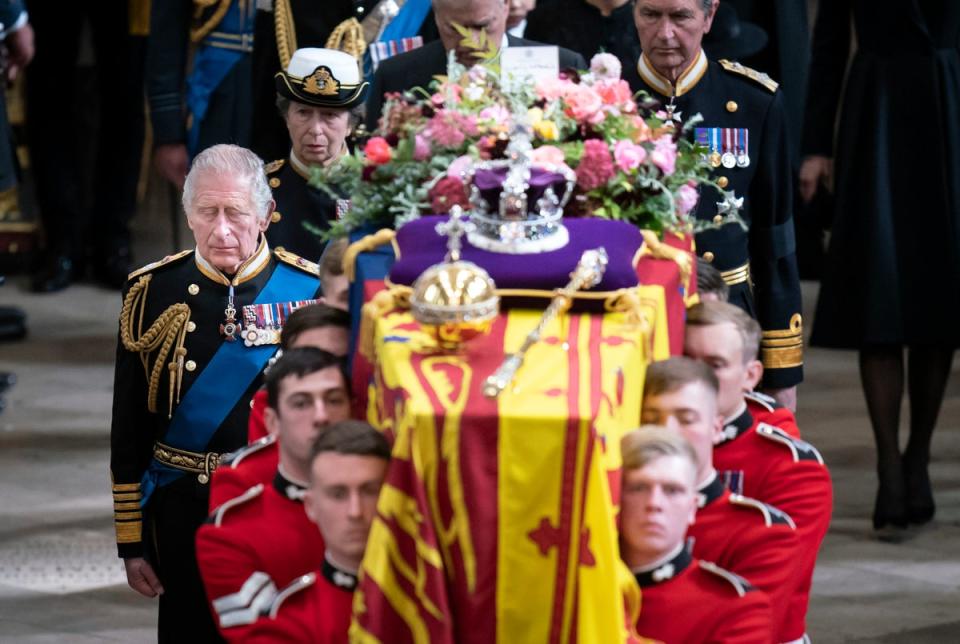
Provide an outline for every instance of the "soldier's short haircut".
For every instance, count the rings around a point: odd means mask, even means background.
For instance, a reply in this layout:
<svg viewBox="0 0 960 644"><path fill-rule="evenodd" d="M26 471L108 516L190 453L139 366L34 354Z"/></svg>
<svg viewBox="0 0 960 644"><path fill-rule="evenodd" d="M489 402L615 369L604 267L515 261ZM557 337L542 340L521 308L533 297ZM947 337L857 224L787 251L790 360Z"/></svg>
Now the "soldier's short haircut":
<svg viewBox="0 0 960 644"><path fill-rule="evenodd" d="M706 364L701 361L682 356L678 356L652 363L647 366L644 382L644 396L651 395L659 395L672 392L690 383L701 383L716 395L719 390L719 382L713 370Z"/></svg>
<svg viewBox="0 0 960 644"><path fill-rule="evenodd" d="M760 325L744 311L735 305L726 302L712 301L706 301L697 304L687 310L687 318L686 322L688 326L711 326L728 323L734 325L741 337L744 362L748 362L758 357L762 330Z"/></svg>
<svg viewBox="0 0 960 644"><path fill-rule="evenodd" d="M330 452L345 455L368 456L378 458L389 461L391 454L391 446L383 434L366 422L355 420L346 420L337 423L324 430L312 445L310 464L321 454ZM314 470L311 466L311 477Z"/></svg>
<svg viewBox="0 0 960 644"><path fill-rule="evenodd" d="M344 256L349 244L347 237L340 237L330 241L324 249L320 259L320 276L322 281L325 275L339 276L344 274L343 263Z"/></svg>
<svg viewBox="0 0 960 644"><path fill-rule="evenodd" d="M344 363L341 358L330 353L313 347L305 347L286 350L267 371L265 377L265 382L267 390L267 405L274 410L278 409L280 384L287 377L294 376L301 378L328 368L336 368L343 379L345 389L349 392L349 382L344 372Z"/></svg>
<svg viewBox="0 0 960 644"><path fill-rule="evenodd" d="M232 176L248 182L250 199L259 219L264 220L271 214L269 206L272 199L272 192L268 184L263 161L254 153L246 148L229 144L218 144L205 149L194 158L184 184L182 199L182 205L187 215L191 211L195 196L195 186L198 176L205 174L212 174L222 176Z"/></svg>
<svg viewBox="0 0 960 644"><path fill-rule="evenodd" d="M322 303L302 307L294 311L285 322L281 332L280 345L282 350L287 351L301 334L309 330L329 327L350 328L350 318L347 312L334 308Z"/></svg>
<svg viewBox="0 0 960 644"><path fill-rule="evenodd" d="M622 461L624 470L640 469L663 457L676 456L688 461L691 466L692 477L695 478L699 465L695 450L687 440L678 432L656 425L644 425L637 429L628 432L621 438L621 449Z"/></svg>
<svg viewBox="0 0 960 644"><path fill-rule="evenodd" d="M729 287L723 279L720 271L700 257L697 257L697 291L702 294L709 293L715 294L720 301L727 301L729 298Z"/></svg>

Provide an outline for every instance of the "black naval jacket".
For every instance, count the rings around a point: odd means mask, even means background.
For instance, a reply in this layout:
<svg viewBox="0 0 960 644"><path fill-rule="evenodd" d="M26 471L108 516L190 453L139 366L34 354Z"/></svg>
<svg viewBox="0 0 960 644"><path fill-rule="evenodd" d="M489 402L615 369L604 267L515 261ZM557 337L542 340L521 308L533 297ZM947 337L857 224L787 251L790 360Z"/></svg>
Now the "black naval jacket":
<svg viewBox="0 0 960 644"><path fill-rule="evenodd" d="M111 433L111 465L118 550L122 558L145 556L143 518L139 505L142 497L141 480L151 462L155 441L162 440L170 424L168 410L177 411L177 394L174 388L172 406L170 400L170 371L165 364L159 382L155 413L148 410L148 379L140 353L129 350L118 340ZM208 266L201 267L194 250L188 250L146 266L131 274L123 293L124 301L132 288L146 275L150 278L145 294L146 304L140 327L141 334L173 304L184 303L189 307L190 317L185 332L182 380L179 395L182 399L224 342L219 325L225 320L229 283L225 275ZM282 261L318 279L315 295L320 292L317 266L283 251L271 251L262 237L258 251L238 274L242 276L233 289L238 320L242 318L242 306L252 304ZM222 455L246 445L250 400L261 384L262 376L258 375L244 392L237 392L237 402L218 428L204 450ZM207 490L196 474L187 473L171 485L193 485L197 497L206 496ZM133 308L135 329L140 320L138 307ZM151 367L156 357L155 350L149 355ZM173 355L172 349L165 362L169 363Z"/></svg>
<svg viewBox="0 0 960 644"><path fill-rule="evenodd" d="M730 286L730 300L756 317L762 327L761 356L765 369L763 385L768 388L786 388L802 381L802 332L801 299L792 215L793 191L791 180L791 161L782 95L777 84L766 76L736 63L707 61L703 53L677 81L675 109L684 120L701 113L703 120L696 128L747 128L750 166L728 169L722 166L713 171L713 179L744 201L740 213L750 229L746 232L734 222L696 236L697 251L720 271ZM639 65L624 68L624 76L634 91L643 90L666 105L674 88L642 57ZM710 221L717 215L721 195L713 187L703 187L695 214L698 219Z"/></svg>
<svg viewBox="0 0 960 644"><path fill-rule="evenodd" d="M308 223L317 229L324 230L337 218L336 208L337 202L327 192L309 185L307 175L290 160L278 160L266 165L266 169L276 206L266 233L267 240L271 247L284 249L314 262L318 261L326 245L317 234L307 229L303 223Z"/></svg>

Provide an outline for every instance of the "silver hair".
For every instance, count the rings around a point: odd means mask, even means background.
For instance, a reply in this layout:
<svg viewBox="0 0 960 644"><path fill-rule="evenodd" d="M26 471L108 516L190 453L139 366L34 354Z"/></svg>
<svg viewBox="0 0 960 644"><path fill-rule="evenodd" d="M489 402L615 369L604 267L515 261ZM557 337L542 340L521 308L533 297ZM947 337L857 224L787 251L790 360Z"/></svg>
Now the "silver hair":
<svg viewBox="0 0 960 644"><path fill-rule="evenodd" d="M272 192L268 184L263 161L254 153L246 148L229 144L218 144L204 150L194 158L183 188L182 203L184 210L188 215L195 198L195 184L199 175L209 173L224 176L233 176L248 181L250 200L259 219L264 220L271 214L269 206L272 199Z"/></svg>

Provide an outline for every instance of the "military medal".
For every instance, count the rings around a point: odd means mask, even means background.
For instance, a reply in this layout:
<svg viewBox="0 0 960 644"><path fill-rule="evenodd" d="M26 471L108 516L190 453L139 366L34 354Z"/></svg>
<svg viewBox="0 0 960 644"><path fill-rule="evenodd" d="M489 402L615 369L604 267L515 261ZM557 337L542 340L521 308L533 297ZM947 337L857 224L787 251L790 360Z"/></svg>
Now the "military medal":
<svg viewBox="0 0 960 644"><path fill-rule="evenodd" d="M234 305L234 291L232 283L229 290L227 307L225 309L225 320L220 326L220 332L226 341L232 342L236 340L236 334L238 330L238 326L236 322L236 309Z"/></svg>
<svg viewBox="0 0 960 644"><path fill-rule="evenodd" d="M710 165L714 168L719 168L722 162L722 157L720 151L720 128L710 128L710 147L711 151L708 157Z"/></svg>
<svg viewBox="0 0 960 644"><path fill-rule="evenodd" d="M737 166L743 168L749 167L750 163L750 158L748 152L748 128L738 129Z"/></svg>
<svg viewBox="0 0 960 644"><path fill-rule="evenodd" d="M319 303L319 299L275 303L247 305L242 308L243 328L241 335L247 347L279 344L281 334L285 321L293 311L308 305Z"/></svg>
<svg viewBox="0 0 960 644"><path fill-rule="evenodd" d="M722 130L723 134L723 153L721 157L721 163L724 168L731 169L736 167L737 161L734 151L734 143L733 138L734 128L725 128Z"/></svg>

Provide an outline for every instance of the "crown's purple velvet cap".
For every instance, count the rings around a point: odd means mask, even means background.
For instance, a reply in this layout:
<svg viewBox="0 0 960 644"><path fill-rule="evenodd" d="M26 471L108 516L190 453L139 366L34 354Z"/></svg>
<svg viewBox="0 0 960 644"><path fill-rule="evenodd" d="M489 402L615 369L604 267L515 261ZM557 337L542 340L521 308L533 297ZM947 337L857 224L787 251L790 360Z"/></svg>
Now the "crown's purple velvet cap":
<svg viewBox="0 0 960 644"><path fill-rule="evenodd" d="M584 251L604 246L608 254L609 262L600 284L589 290L599 292L634 287L639 283L633 260L642 243L642 236L636 227L626 222L589 218L563 219L571 240L564 248L538 254L514 255L491 252L476 248L464 236L461 259L472 262L487 270L499 289L521 289L550 291L565 286ZM422 217L408 223L398 230L396 239L400 252L400 257L390 270L390 280L395 284L410 285L430 266L442 262L446 254L447 239L436 233L435 226L448 218L443 215ZM501 302L507 307L542 306L544 301L525 299ZM579 310L602 308L603 302L581 302L574 307Z"/></svg>
<svg viewBox="0 0 960 644"><path fill-rule="evenodd" d="M566 191L566 180L564 175L539 168L532 168L527 192L528 202L528 212L535 212L537 202L548 187L553 186L556 196L561 199ZM480 191L481 195L488 204L490 212L494 213L498 211L501 191L508 172L508 168L503 167L494 169L481 169L476 171L472 182Z"/></svg>

